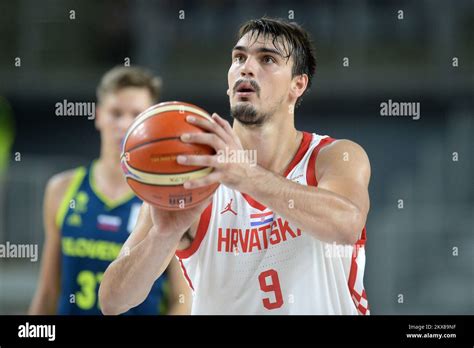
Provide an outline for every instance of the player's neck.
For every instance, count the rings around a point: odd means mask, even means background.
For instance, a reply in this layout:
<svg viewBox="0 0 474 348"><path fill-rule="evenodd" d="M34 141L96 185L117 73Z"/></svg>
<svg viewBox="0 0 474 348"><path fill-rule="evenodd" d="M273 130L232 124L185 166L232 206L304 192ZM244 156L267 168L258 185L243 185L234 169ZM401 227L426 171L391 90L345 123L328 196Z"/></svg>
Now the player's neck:
<svg viewBox="0 0 474 348"><path fill-rule="evenodd" d="M244 148L250 150L257 150L257 164L266 169L276 173L283 174L283 173L293 158L301 143L302 137L302 132L297 131L294 126L293 118L289 116L288 118L274 117L276 119L285 120L282 122L272 121L268 122L261 126L257 127L249 127L244 125L237 121L234 121L233 128L239 137Z"/></svg>
<svg viewBox="0 0 474 348"><path fill-rule="evenodd" d="M111 158L101 155L96 162L96 167L103 175L107 177L116 184L120 184L125 182L124 176L120 166L120 161L115 158Z"/></svg>
<svg viewBox="0 0 474 348"><path fill-rule="evenodd" d="M93 173L93 179L98 189L110 199L119 199L131 191L125 179L122 171L120 165L119 155L105 152L101 150L101 154L98 160L96 161Z"/></svg>

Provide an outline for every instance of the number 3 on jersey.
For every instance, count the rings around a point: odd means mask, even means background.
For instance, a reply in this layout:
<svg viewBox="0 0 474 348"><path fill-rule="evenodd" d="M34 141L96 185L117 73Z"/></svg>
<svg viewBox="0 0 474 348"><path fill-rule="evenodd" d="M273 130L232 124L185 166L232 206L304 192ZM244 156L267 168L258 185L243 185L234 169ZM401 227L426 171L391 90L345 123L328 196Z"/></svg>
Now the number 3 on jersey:
<svg viewBox="0 0 474 348"><path fill-rule="evenodd" d="M266 309L270 310L280 308L283 304L283 298L280 284L278 274L274 269L270 269L260 273L258 277L260 285L260 289L264 292L274 292L275 301L271 302L269 298L265 298L261 301L263 301L263 305Z"/></svg>
<svg viewBox="0 0 474 348"><path fill-rule="evenodd" d="M96 290L103 276L103 272L95 273L91 271L84 270L79 273L77 277L77 282L80 287L80 291L76 292L76 303L78 307L84 310L90 310L96 303L99 309L99 302L96 301L97 297Z"/></svg>

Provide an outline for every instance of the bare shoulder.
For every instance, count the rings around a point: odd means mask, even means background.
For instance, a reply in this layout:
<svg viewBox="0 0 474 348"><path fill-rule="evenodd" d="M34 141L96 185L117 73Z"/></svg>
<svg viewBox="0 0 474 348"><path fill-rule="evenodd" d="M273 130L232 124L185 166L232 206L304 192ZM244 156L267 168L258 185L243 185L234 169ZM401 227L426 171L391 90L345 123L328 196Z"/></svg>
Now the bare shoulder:
<svg viewBox="0 0 474 348"><path fill-rule="evenodd" d="M48 181L46 186L46 190L50 192L55 194L59 194L64 193L67 189L73 178L76 172L76 169L71 169L56 174L51 177Z"/></svg>
<svg viewBox="0 0 474 348"><path fill-rule="evenodd" d="M363 147L353 141L346 139L339 139L326 146L322 148L317 158L326 158L335 157L335 158L344 156L353 155L364 157L368 160L367 154Z"/></svg>
<svg viewBox="0 0 474 348"><path fill-rule="evenodd" d="M73 179L76 172L77 168L75 169L67 170L54 175L48 180L45 191L45 198L48 202L47 207L55 212L58 208L67 190Z"/></svg>
<svg viewBox="0 0 474 348"><path fill-rule="evenodd" d="M328 145L323 147L318 155L316 163L317 175L322 176L324 172L333 170L343 174L345 169L354 175L357 171L365 176L370 176L370 162L367 154L363 147L353 141L346 139L339 139Z"/></svg>

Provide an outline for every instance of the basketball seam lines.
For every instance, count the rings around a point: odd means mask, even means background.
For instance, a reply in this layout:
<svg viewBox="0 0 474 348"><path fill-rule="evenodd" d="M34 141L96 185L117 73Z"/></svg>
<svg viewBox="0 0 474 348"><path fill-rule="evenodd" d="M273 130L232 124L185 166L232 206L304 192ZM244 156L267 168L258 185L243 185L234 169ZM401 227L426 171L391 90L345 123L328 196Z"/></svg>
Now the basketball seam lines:
<svg viewBox="0 0 474 348"><path fill-rule="evenodd" d="M123 153L128 153L141 147L144 146L154 143L162 141L172 140L176 140L181 138L179 137L168 137L166 138L161 138L150 141L137 145L126 151ZM125 155L121 155L123 156Z"/></svg>

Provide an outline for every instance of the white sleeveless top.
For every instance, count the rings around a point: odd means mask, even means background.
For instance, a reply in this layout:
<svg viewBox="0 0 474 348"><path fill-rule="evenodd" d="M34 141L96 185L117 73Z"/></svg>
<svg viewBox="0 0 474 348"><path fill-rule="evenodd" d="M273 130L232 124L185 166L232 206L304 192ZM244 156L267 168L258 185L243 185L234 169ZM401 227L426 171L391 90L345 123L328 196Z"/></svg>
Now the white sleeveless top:
<svg viewBox="0 0 474 348"><path fill-rule="evenodd" d="M356 245L347 246L325 243L299 229L289 220L284 219L247 195L220 184L211 202L201 216L195 238L189 248L177 251L176 255L181 265L184 275L193 291L192 314L369 314L367 298L363 285L365 258L364 246L366 238L365 227ZM324 146L332 142L333 138L304 132L300 148L284 174L286 178L300 184L316 186L315 165L318 152Z"/></svg>

